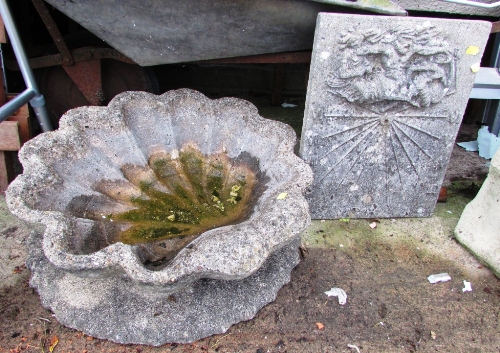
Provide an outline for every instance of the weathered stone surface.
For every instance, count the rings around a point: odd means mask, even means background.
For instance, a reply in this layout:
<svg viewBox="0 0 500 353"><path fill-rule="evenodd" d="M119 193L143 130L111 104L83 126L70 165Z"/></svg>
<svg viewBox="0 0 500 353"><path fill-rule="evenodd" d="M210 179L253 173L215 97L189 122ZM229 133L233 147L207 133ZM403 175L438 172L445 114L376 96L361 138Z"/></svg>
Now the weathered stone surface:
<svg viewBox="0 0 500 353"><path fill-rule="evenodd" d="M456 227L455 232L456 239L482 262L490 268L500 278L500 151L497 151L491 162L489 173L484 183L475 198L466 206Z"/></svg>
<svg viewBox="0 0 500 353"><path fill-rule="evenodd" d="M428 216L432 214L448 161L474 79L471 66L479 62L490 30L490 22L466 21L419 18L405 18L326 14L320 14L317 24L300 151L301 156L313 167L314 183L306 195L311 206L312 218Z"/></svg>
<svg viewBox="0 0 500 353"><path fill-rule="evenodd" d="M279 289L290 280L290 272L299 263L298 247L300 243L299 238L272 254L256 272L242 280L199 279L187 287L170 294L163 293L161 288L147 288L120 276L104 278L82 278L60 269L47 260L41 248L41 236L34 232L29 243L30 254L26 264L33 273L30 283L39 293L44 306L53 311L58 321L64 325L82 331L91 336L123 343L133 343L159 346L168 342L187 343L212 335L225 332L230 326L238 322L252 319L263 306L274 300Z"/></svg>
<svg viewBox="0 0 500 353"><path fill-rule="evenodd" d="M308 206L303 194L312 181L312 173L308 165L292 153L297 138L290 126L260 117L255 107L246 101L235 99L212 100L195 91L183 89L157 96L140 92L127 92L117 96L107 107L83 107L69 111L61 120L59 130L41 135L27 143L19 153L25 172L11 184L5 196L11 212L25 220L46 226L42 239L32 246L30 265L33 272L33 284L38 290L45 305L55 311L60 322L94 335L124 343L128 342L158 344L170 341L187 342L226 329L233 323L251 318L257 310L271 300L287 278L296 261L289 248L285 251L291 260L281 266L279 251L298 239L300 233L310 222ZM256 288L263 288L262 297L247 301L243 295L232 307L242 314L229 315L225 310L209 310L197 320L194 313L200 310L200 297L211 298L209 305L226 305L230 292L243 285L242 281L256 273L271 256L269 273L249 280L253 295L257 296ZM168 296L192 295L192 299L169 306L169 320L150 327L151 299L168 303ZM226 217L231 207L237 208L239 203L248 202L241 214L229 217L226 223L219 223L218 218ZM134 229L138 230L140 242L125 244L125 234ZM216 280L228 281L227 290L215 291L216 285L203 285ZM183 233L209 219L200 235ZM266 287L264 277L270 279L276 277L276 283ZM107 313L102 318L94 306L98 306ZM178 321L178 326L166 324ZM211 319L215 324L206 326ZM106 323L114 322L119 328Z"/></svg>

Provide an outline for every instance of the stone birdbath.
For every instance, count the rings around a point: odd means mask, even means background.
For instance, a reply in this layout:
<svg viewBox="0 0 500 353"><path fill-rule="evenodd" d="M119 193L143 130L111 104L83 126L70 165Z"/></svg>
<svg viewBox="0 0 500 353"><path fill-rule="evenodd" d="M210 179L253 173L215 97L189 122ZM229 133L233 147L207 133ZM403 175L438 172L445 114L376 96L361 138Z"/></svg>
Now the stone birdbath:
<svg viewBox="0 0 500 353"><path fill-rule="evenodd" d="M225 332L232 324L253 318L259 309L275 299L278 290L290 280L291 269L299 262L298 248L301 232L310 222L309 209L303 194L313 181L310 167L293 153L297 136L287 124L261 118L255 106L244 100L229 98L212 100L193 90L181 89L158 96L140 92L127 92L119 95L106 107L83 107L68 111L61 120L59 130L41 135L26 143L19 155L25 171L10 186L6 193L8 206L13 213L26 221L44 224L44 234L33 233L28 244L30 252L27 264L32 272L30 284L39 292L43 305L51 310L62 324L93 336L118 342L160 345L169 342L188 343L213 334Z"/></svg>

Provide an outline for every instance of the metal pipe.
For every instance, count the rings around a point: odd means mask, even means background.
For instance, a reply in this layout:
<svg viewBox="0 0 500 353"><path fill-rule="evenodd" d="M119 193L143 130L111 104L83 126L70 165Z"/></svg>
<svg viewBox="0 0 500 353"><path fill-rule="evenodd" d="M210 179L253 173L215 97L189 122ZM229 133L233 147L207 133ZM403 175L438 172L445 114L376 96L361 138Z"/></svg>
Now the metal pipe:
<svg viewBox="0 0 500 353"><path fill-rule="evenodd" d="M466 5L483 8L494 8L500 6L500 1L499 1L492 3L482 3L474 1L466 0L443 0L445 1L460 4Z"/></svg>
<svg viewBox="0 0 500 353"><path fill-rule="evenodd" d="M12 17L9 9L6 0L0 0L0 13L9 36L10 41L21 70L27 89L27 90L20 94L29 94L30 91L33 91L35 95L30 101L30 103L34 109L39 123L43 132L51 131L52 127L45 106L43 95L40 94L34 76L30 67ZM5 113L2 106L0 109L0 121L5 120L9 115L5 116L7 112L6 108ZM19 104L16 109L22 106L19 99L16 104ZM7 107L11 110L14 105Z"/></svg>
<svg viewBox="0 0 500 353"><path fill-rule="evenodd" d="M10 116L23 105L28 102L36 96L36 92L31 89L27 89L10 101L4 104L0 109L0 122L6 120Z"/></svg>

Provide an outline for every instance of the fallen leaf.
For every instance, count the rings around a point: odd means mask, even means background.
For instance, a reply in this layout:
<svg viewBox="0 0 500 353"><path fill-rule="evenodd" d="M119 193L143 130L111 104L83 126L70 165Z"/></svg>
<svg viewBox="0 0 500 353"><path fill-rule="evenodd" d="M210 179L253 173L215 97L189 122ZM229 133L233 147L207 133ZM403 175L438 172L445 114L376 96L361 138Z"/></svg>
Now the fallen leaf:
<svg viewBox="0 0 500 353"><path fill-rule="evenodd" d="M466 50L466 54L471 55L477 55L479 52L480 48L477 46L469 46Z"/></svg>
<svg viewBox="0 0 500 353"><path fill-rule="evenodd" d="M377 223L375 222L373 222L369 224L369 227L373 229L377 227Z"/></svg>
<svg viewBox="0 0 500 353"><path fill-rule="evenodd" d="M280 193L277 198L279 200L283 200L287 197L288 193L286 192L282 192L284 193Z"/></svg>
<svg viewBox="0 0 500 353"><path fill-rule="evenodd" d="M14 275L15 274L21 273L24 269L25 267L26 269L25 265L20 265L22 266L16 266L13 271Z"/></svg>
<svg viewBox="0 0 500 353"><path fill-rule="evenodd" d="M323 330L324 329L324 325L321 323L317 322L316 325L319 330Z"/></svg>
<svg viewBox="0 0 500 353"><path fill-rule="evenodd" d="M52 353L57 345L59 341L58 337L54 335L54 336L51 337L49 344L49 352Z"/></svg>

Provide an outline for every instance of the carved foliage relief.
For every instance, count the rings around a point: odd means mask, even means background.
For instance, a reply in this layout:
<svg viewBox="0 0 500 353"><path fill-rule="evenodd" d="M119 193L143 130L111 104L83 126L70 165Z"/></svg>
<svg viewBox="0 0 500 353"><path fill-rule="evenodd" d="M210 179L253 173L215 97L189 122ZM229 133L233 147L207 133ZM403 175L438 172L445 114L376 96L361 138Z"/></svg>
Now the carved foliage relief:
<svg viewBox="0 0 500 353"><path fill-rule="evenodd" d="M348 102L360 105L378 113L401 111L410 107L426 107L439 102L447 95L454 93L456 86L456 71L457 53L441 35L437 29L429 23L424 23L413 28L405 27L387 29L373 28L362 30L353 28L341 33L338 43L338 50L331 73L327 79L327 85L331 93L345 98Z"/></svg>

